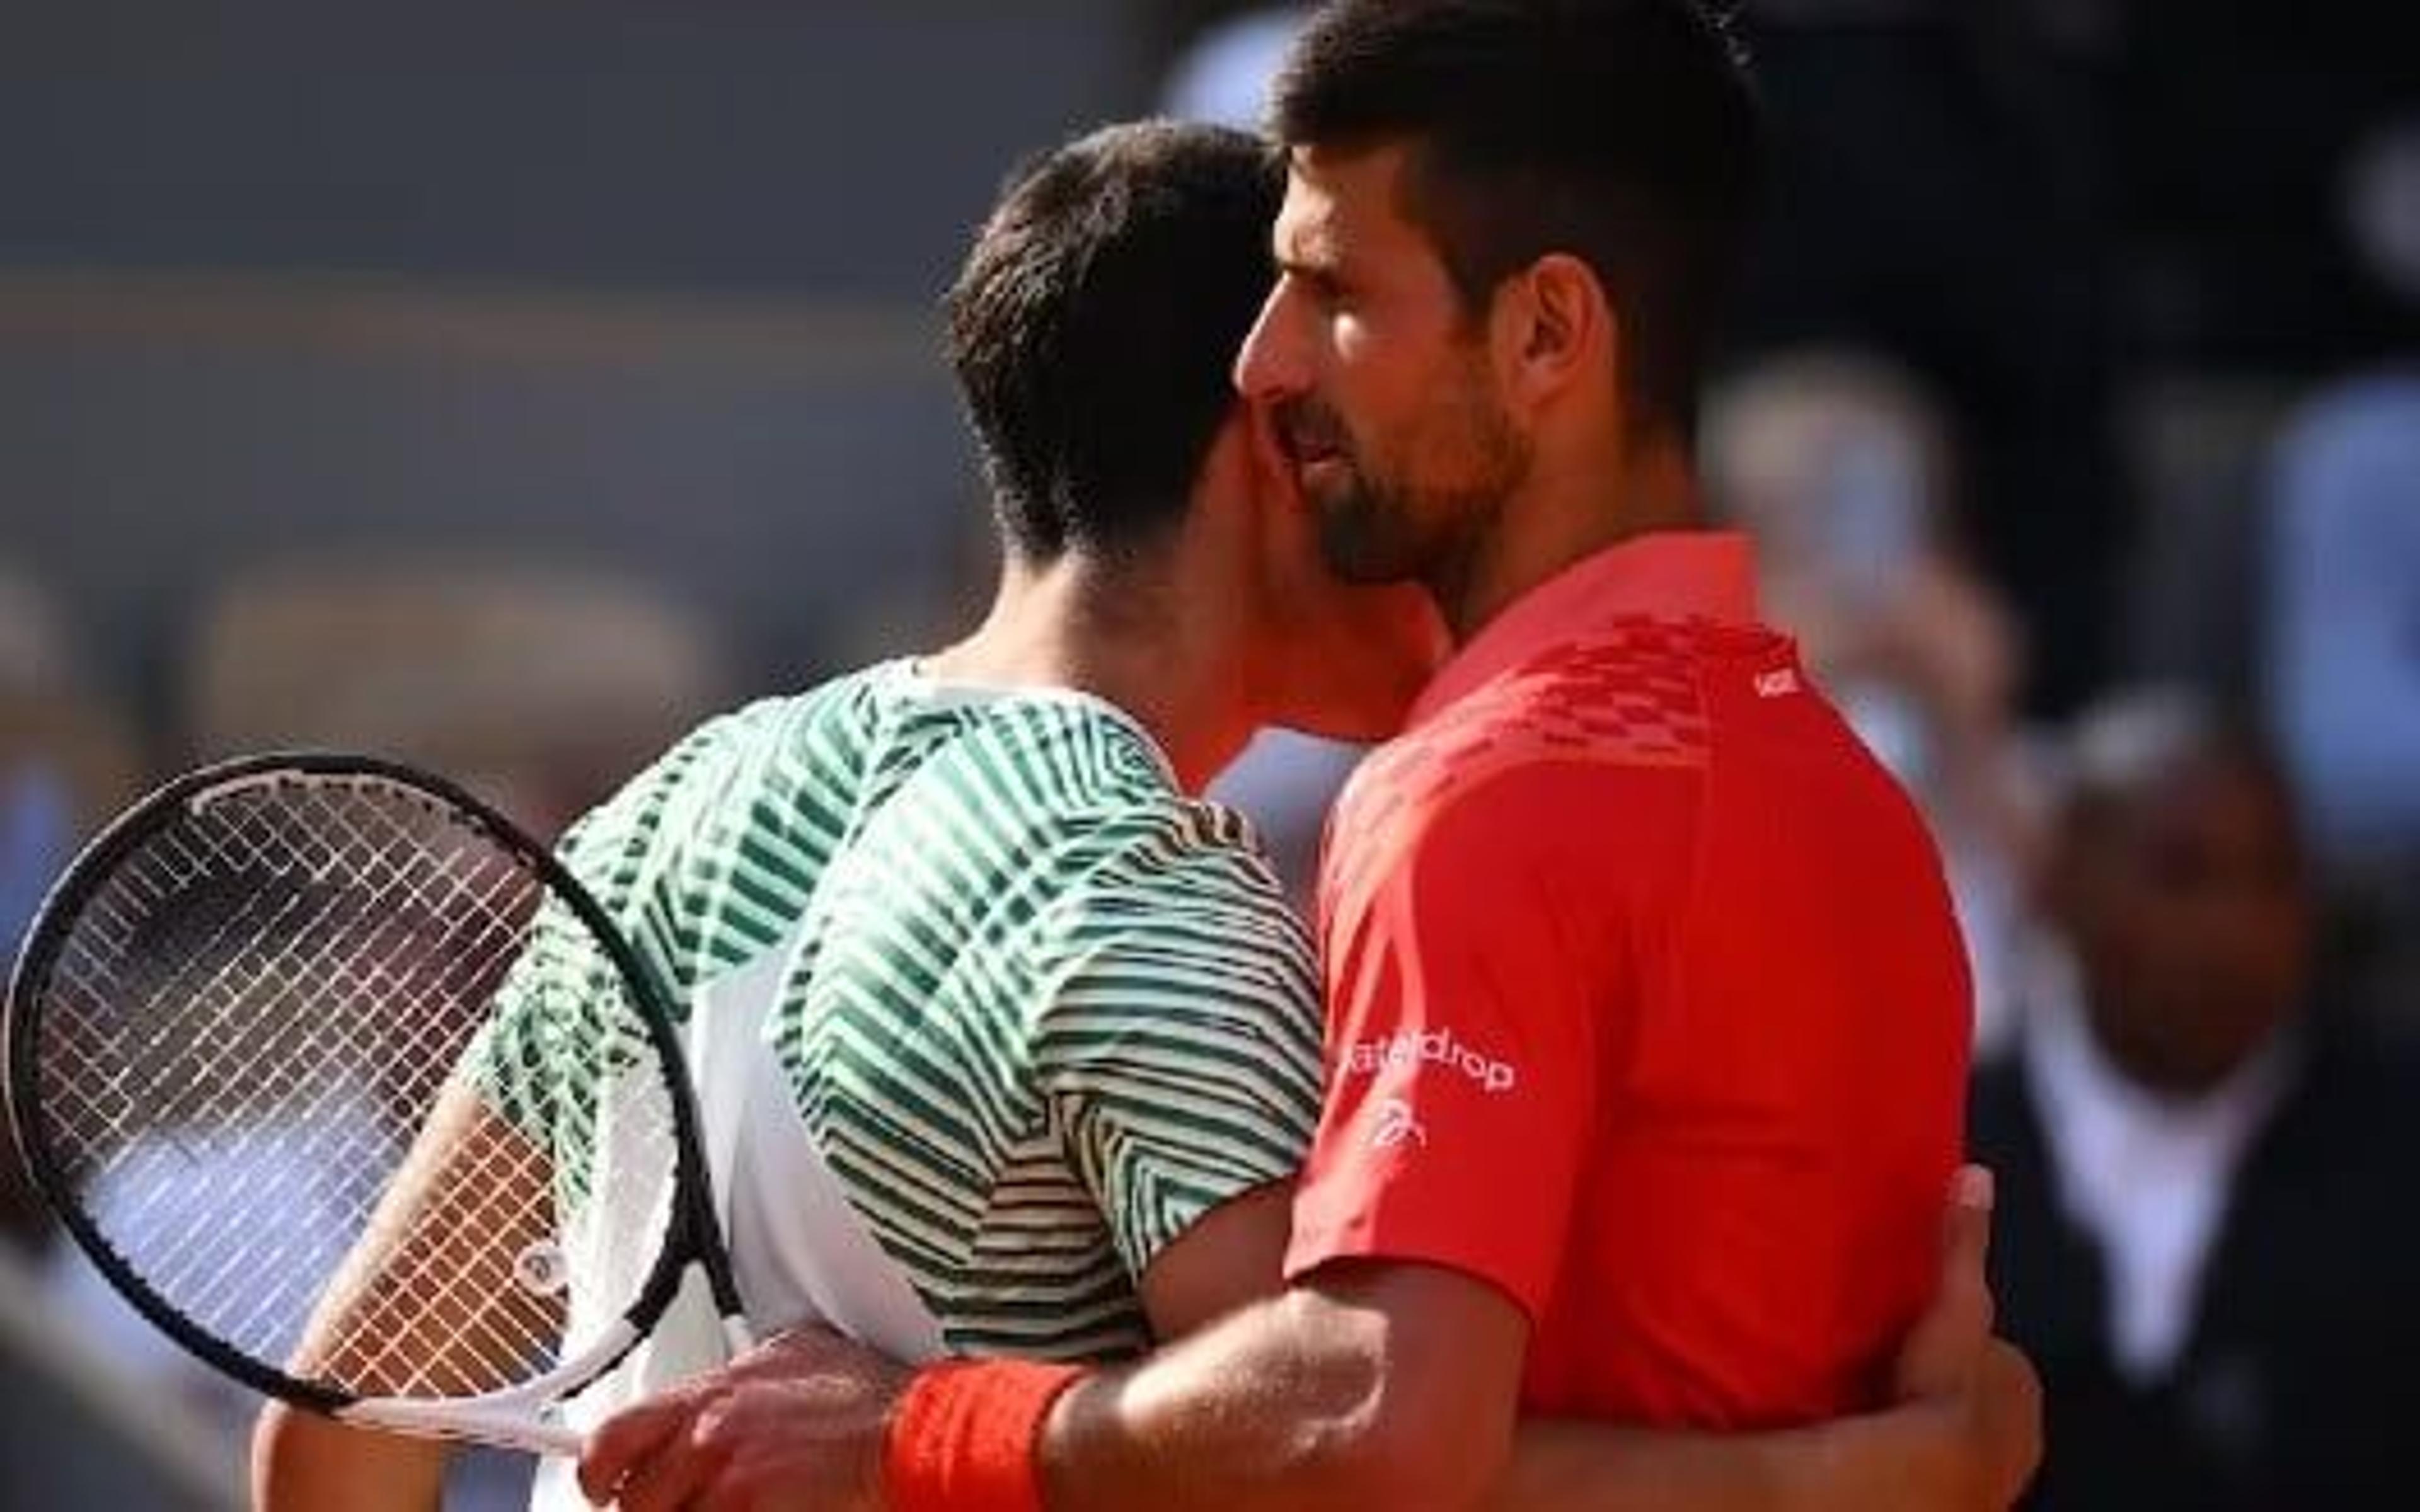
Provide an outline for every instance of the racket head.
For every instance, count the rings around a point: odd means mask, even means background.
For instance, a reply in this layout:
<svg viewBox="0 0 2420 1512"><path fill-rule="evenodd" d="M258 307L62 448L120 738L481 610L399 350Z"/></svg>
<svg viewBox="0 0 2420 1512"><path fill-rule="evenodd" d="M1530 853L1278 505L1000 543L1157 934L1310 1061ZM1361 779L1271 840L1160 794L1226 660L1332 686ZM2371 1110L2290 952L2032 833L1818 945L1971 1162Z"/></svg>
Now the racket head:
<svg viewBox="0 0 2420 1512"><path fill-rule="evenodd" d="M584 1335L641 1336L672 1302L689 1262L701 1261L725 1311L736 1311L669 994L556 855L456 784L396 762L338 751L277 751L226 761L180 776L135 804L89 843L53 887L27 935L8 990L6 1041L8 1120L34 1185L103 1276L148 1320L205 1362L261 1392L330 1413L366 1398L454 1400L499 1394L568 1396L613 1364ZM542 1181L516 1144L500 1170L492 1141L456 1165L423 1161L430 1119L460 1115L465 1081L507 1062L489 1039L499 990L526 962L542 916L550 938L575 941L603 973L582 1026L612 1031L595 1050L588 1149L563 1148L564 1130L504 1119L545 1157ZM557 1326L551 1341L528 1318L501 1326L486 1353L521 1349L515 1365L417 1378L389 1345L415 1324L411 1287L443 1299L455 1288L500 1286L498 1264ZM545 1196L513 1207L511 1224L542 1231L526 1244L485 1246L477 1274L423 1268L353 1317L326 1318L332 1291L385 1269L433 1226L494 1216L475 1208L482 1185L525 1189L535 1180ZM626 1113L618 1153L651 1183L643 1228L573 1238L608 1172L591 1169L609 1097ZM565 1296L577 1266L558 1263L579 1244L620 1252L613 1280ZM271 1298L240 1313L218 1294L266 1276ZM296 1246L304 1206L335 1243ZM321 1167L308 1184L280 1167L287 1155ZM433 983L405 975L402 958L436 973ZM411 1020L397 1014L396 995L410 985ZM183 1047L205 1029L206 1054Z"/></svg>

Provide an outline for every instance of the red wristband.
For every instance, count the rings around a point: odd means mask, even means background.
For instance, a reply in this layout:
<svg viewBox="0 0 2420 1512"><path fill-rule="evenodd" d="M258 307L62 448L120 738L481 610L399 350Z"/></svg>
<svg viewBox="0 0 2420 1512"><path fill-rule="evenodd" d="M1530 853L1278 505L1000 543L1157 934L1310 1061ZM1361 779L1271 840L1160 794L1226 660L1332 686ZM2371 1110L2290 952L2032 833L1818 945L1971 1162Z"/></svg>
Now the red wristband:
<svg viewBox="0 0 2420 1512"><path fill-rule="evenodd" d="M1035 1444L1053 1402L1084 1373L1080 1367L1003 1360L944 1363L918 1372L893 1408L884 1437L883 1473L885 1495L892 1512L1044 1512Z"/></svg>

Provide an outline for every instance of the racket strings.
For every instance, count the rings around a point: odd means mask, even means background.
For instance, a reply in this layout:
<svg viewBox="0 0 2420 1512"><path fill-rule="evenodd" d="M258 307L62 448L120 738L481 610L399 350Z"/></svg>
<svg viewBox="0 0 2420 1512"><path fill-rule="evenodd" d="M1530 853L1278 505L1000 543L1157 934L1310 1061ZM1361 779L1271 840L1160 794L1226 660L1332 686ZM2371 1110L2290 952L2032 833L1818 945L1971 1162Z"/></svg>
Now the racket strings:
<svg viewBox="0 0 2420 1512"><path fill-rule="evenodd" d="M87 1148L106 1151L119 1124L174 1128L191 1116L231 1112L229 1084L261 1063L281 1067L301 1086L316 1086L365 1056L358 1030L372 1014L388 1026L417 1025L442 1038L459 1026L412 1012L428 1005L396 999L409 981L393 964L427 935L425 921L439 916L425 892L416 910L396 908L383 897L393 844L361 837L348 862L360 870L341 889L325 885L337 857L307 849L278 851L278 834L223 802L204 822L163 831L119 872L131 890L159 899L148 919L152 932L208 937L114 962L102 957L97 975L77 969L94 954L69 947L54 991L55 1004L82 1016L64 1031L97 1030L114 1064L99 1078L89 1057L77 1057L72 1083L59 1088L62 1103L109 1088L116 1105L86 1108ZM518 929L496 930L490 914L482 932L501 935L489 958L496 962L516 947ZM129 1106L135 1091L167 1103ZM161 1077L162 1062L173 1057L177 1078ZM394 1061L407 1067L427 1062L408 1053ZM175 964L163 976L146 966L163 960Z"/></svg>
<svg viewBox="0 0 2420 1512"><path fill-rule="evenodd" d="M462 1396L496 1388L521 1363L548 1359L566 1321L548 1270L533 1279L520 1271L554 1244L550 1211L526 1195L545 1193L551 1171L532 1146L508 1154L501 1147L477 1152L438 1174L425 1201L378 1213L354 1245L354 1254L376 1266L376 1283L353 1296L340 1321L325 1329L308 1363L312 1374L357 1393L411 1396ZM466 1257L448 1255L418 1235L476 1230L486 1241ZM495 1197L502 1193L522 1193L524 1198L499 1212Z"/></svg>
<svg viewBox="0 0 2420 1512"><path fill-rule="evenodd" d="M351 781L225 793L153 834L92 897L59 952L44 1003L40 1082L52 1144L107 1244L167 1304L240 1352L362 1393L444 1396L494 1389L548 1367L564 1348L563 1196L582 1192L609 1110L605 1090L648 1053L631 1009L589 986L572 1025L555 1026L551 1123L516 1129L506 1118L435 1160L410 1153L423 1123L462 1094L491 999L530 947L546 888L531 868L417 795ZM671 1168L672 1133L659 1095L621 1100L618 1133L638 1165Z"/></svg>

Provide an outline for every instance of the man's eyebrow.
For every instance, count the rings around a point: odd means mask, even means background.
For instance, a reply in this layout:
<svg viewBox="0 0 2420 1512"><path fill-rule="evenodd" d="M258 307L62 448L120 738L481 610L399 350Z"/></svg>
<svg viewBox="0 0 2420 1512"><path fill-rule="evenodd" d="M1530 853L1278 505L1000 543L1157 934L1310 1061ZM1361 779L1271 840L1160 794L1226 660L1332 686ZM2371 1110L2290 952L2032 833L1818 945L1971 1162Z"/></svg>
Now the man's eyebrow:
<svg viewBox="0 0 2420 1512"><path fill-rule="evenodd" d="M1341 276L1343 259L1331 236L1309 231L1279 239L1274 250L1274 260L1281 270L1302 277L1334 281Z"/></svg>

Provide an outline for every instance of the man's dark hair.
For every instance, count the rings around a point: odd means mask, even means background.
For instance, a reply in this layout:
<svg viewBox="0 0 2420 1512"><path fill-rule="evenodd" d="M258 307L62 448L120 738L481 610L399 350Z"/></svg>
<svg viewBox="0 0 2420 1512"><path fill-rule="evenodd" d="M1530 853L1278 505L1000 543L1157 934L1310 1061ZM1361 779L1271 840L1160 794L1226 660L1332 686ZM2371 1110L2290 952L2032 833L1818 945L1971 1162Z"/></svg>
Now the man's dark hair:
<svg viewBox="0 0 2420 1512"><path fill-rule="evenodd" d="M1624 381L1645 416L1693 428L1698 387L1741 267L1763 173L1761 126L1743 52L1722 19L1690 0L1331 0L1307 23L1275 85L1272 127L1285 145L1356 148L1404 140L1410 147L1403 213L1433 239L1467 309L1476 314L1506 277L1556 251L1582 257L1604 284L1620 321Z"/></svg>
<svg viewBox="0 0 2420 1512"><path fill-rule="evenodd" d="M2071 832L2089 835L2106 834L2112 817L2170 788L2180 768L2206 761L2243 774L2270 792L2288 814L2299 817L2298 795L2286 767L2257 714L2239 700L2183 687L2150 686L2114 692L2076 716L2056 767L2065 823Z"/></svg>
<svg viewBox="0 0 2420 1512"><path fill-rule="evenodd" d="M1156 122L1108 127L1047 154L1017 172L976 241L946 302L949 352L979 441L999 517L1015 551L1046 562L1073 548L1117 551L1143 542L1181 518L1208 447L1234 402L1231 365L1273 281L1268 235L1282 194L1282 172L1264 143L1229 129Z"/></svg>

